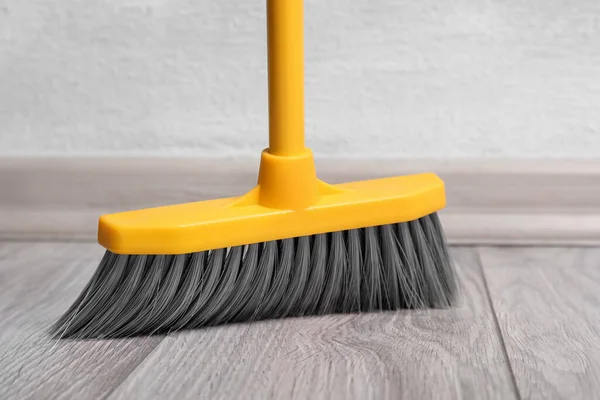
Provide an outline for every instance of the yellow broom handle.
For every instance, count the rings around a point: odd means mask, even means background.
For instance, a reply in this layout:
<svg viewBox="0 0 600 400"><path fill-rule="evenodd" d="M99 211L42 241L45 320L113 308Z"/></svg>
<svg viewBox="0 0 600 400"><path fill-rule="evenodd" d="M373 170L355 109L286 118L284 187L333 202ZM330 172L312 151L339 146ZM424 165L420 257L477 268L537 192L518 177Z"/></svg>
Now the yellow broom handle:
<svg viewBox="0 0 600 400"><path fill-rule="evenodd" d="M292 156L301 154L305 151L304 138L304 81L303 76L304 64L303 0L267 0L268 69L269 93L269 153L279 156Z"/></svg>

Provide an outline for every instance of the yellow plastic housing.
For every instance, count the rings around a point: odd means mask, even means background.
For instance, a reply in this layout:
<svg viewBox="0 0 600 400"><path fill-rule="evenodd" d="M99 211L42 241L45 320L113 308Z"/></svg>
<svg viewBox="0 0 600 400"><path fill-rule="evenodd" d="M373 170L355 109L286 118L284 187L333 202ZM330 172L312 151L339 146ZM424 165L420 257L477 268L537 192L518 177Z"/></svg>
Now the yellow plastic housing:
<svg viewBox="0 0 600 400"><path fill-rule="evenodd" d="M300 236L408 221L413 220L437 211L445 206L444 183L433 173L411 175L348 183L330 186L320 181L319 186L322 192L314 206L301 210L281 210L261 206L258 200L260 196L260 185L241 198L228 198L105 215L100 218L98 236L99 243L107 249L118 254L180 254Z"/></svg>
<svg viewBox="0 0 600 400"><path fill-rule="evenodd" d="M269 148L262 153L257 187L243 196L105 215L99 219L98 241L105 248L117 254L181 254L301 236L415 220L443 208L446 202L444 184L435 174L429 173L331 185L317 179L312 152L304 147L303 27L303 0L267 0L269 99Z"/></svg>
<svg viewBox="0 0 600 400"><path fill-rule="evenodd" d="M414 220L439 210L446 205L444 182L434 173L427 173L331 185L317 180L311 153L307 150L304 157L298 157L295 164L286 157L275 157L264 151L262 156L258 186L243 196L104 215L99 219L98 242L107 249L118 254L180 254L280 239Z"/></svg>

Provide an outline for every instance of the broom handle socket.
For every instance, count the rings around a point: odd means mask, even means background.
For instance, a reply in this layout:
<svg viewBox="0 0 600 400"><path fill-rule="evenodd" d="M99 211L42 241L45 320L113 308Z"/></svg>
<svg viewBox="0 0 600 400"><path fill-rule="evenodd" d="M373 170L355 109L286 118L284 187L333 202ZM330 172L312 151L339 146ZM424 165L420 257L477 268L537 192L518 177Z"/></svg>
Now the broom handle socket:
<svg viewBox="0 0 600 400"><path fill-rule="evenodd" d="M303 0L267 0L268 70L269 98L269 153L278 156L296 156L305 153L304 134L304 57Z"/></svg>

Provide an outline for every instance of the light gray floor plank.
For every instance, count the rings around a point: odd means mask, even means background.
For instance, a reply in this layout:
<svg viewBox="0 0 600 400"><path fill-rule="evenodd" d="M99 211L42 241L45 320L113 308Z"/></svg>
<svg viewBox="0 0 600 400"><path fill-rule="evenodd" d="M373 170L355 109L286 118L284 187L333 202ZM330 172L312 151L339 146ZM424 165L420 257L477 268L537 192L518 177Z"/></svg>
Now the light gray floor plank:
<svg viewBox="0 0 600 400"><path fill-rule="evenodd" d="M70 304L80 292L100 260L102 249L94 244L36 243L0 243L0 399L99 399L105 397L119 385L126 377L159 343L160 338L108 341L58 342L47 337L46 329Z"/></svg>
<svg viewBox="0 0 600 400"><path fill-rule="evenodd" d="M600 399L600 249L548 248L482 248L480 252L492 299L521 396L526 399Z"/></svg>
<svg viewBox="0 0 600 400"><path fill-rule="evenodd" d="M283 320L214 328L169 336L157 347L112 395L111 399L247 399L290 398L323 399L512 399L514 395L507 364L486 295L478 260L473 250L461 249L454 252L459 261L464 288L464 304L455 310L438 310Z"/></svg>

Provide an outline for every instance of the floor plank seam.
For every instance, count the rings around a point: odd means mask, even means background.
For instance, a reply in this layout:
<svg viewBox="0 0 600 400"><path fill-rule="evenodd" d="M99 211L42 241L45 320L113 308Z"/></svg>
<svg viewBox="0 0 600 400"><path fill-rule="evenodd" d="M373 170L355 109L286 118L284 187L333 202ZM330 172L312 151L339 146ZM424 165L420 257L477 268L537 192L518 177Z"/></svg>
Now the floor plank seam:
<svg viewBox="0 0 600 400"><path fill-rule="evenodd" d="M475 250L477 263L483 280L484 289L491 312L494 326L498 335L503 356L507 364L511 383L512 384L514 393L518 400L523 400L517 384L517 382L513 367L509 357L507 348L497 315L493 302L490 291L482 260L478 246Z"/></svg>
<svg viewBox="0 0 600 400"><path fill-rule="evenodd" d="M105 399L109 399L118 388L122 386L133 373L137 371L140 366L144 363L146 359L156 351L164 340L169 336L165 335L147 355L141 359L139 363L125 375L123 377L118 383L111 388L111 390L106 393ZM120 339L115 339L118 340Z"/></svg>

